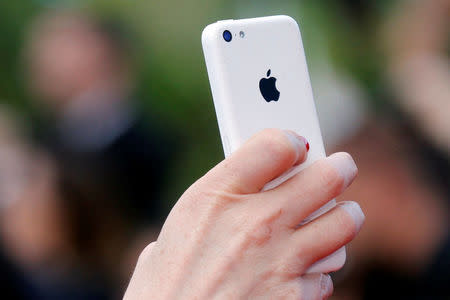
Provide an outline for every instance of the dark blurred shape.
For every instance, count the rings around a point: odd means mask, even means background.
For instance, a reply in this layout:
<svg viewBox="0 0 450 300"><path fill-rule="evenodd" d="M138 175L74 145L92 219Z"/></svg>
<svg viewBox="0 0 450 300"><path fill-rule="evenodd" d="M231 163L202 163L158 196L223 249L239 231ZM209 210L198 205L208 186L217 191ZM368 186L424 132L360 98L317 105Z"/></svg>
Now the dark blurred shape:
<svg viewBox="0 0 450 300"><path fill-rule="evenodd" d="M335 299L450 299L450 141L450 80L448 48L450 5L449 0L425 1L396 1L389 5L390 10L381 19L376 10L366 9L384 1L367 1L363 4L344 0L352 23L366 42L377 46L377 61L381 76L375 97L382 98L384 103L360 131L358 135L341 144L338 150L348 151L354 157L359 169L358 177L341 199L356 199L366 214L366 223L356 239L348 247L348 258L345 268L335 274ZM374 24L379 26L373 36Z"/></svg>
<svg viewBox="0 0 450 300"><path fill-rule="evenodd" d="M394 94L394 99L396 103L410 120L415 128L423 134L426 139L450 159L450 65L449 50L450 24L450 0L436 0L434 1L412 1L399 4L385 24L382 43L386 54L387 62L386 74Z"/></svg>
<svg viewBox="0 0 450 300"><path fill-rule="evenodd" d="M449 226L448 193L445 186L440 185L433 177L433 169L429 169L428 161L431 157L427 155L430 149L421 137L416 135L406 124L401 125L398 120L380 119L373 122L369 122L360 134L345 144L341 149L351 152L360 170L358 176L351 188L343 194L342 199L358 199L367 216L365 226L356 240L348 246L348 260L344 269L336 274L339 278L336 290L336 299L448 299L450 283L450 235Z"/></svg>
<svg viewBox="0 0 450 300"><path fill-rule="evenodd" d="M71 12L51 12L39 16L31 27L26 54L29 70L30 87L39 101L35 104L50 117L46 122L47 126L40 134L41 138L66 168L78 172L80 178L96 177L102 178L101 189L106 190L113 196L110 200L123 215L136 223L158 223L164 217L166 212L160 198L161 185L166 167L173 153L172 141L154 116L146 120L137 111L131 102L132 86L130 43L117 23L99 21L89 16Z"/></svg>
<svg viewBox="0 0 450 300"><path fill-rule="evenodd" d="M0 115L0 213L0 266L7 271L2 281L7 283L16 299L113 299L123 292L140 250L153 238L167 212L160 194L167 166L174 154L173 140L154 115L149 119L139 113L132 100L133 88L131 40L119 24L74 12L64 11L51 11L38 16L30 27L25 52L29 83L35 106L39 108L44 125L36 134L37 140L34 144L18 128L20 124ZM145 235L145 244L140 238Z"/></svg>
<svg viewBox="0 0 450 300"><path fill-rule="evenodd" d="M59 179L62 174L50 156L30 143L25 136L21 126L7 110L0 112L0 251L0 266L2 270L1 281L6 290L4 295L14 299L106 299L111 297L115 290L106 284L113 281L111 277L101 275L102 269L93 265L88 273L85 268L86 260L84 254L88 248L74 240L77 224L68 217L75 211L68 204L64 193L62 193L63 185ZM101 210L102 214L97 217L97 221L102 225L103 215L108 216L107 210ZM97 256L97 261L104 261L103 256ZM96 232L97 225L90 229ZM110 244L103 243L104 246L114 246ZM109 229L115 230L114 226Z"/></svg>

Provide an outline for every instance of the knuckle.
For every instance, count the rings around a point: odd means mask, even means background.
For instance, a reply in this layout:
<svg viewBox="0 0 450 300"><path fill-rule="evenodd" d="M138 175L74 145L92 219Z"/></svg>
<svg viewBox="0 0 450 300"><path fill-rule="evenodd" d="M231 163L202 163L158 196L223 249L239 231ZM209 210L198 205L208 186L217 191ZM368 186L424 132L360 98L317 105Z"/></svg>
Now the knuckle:
<svg viewBox="0 0 450 300"><path fill-rule="evenodd" d="M247 240L248 240L253 244L257 244L255 245L261 246L265 244L271 239L272 233L272 227L268 224L262 224L259 226L255 226L250 230L247 233Z"/></svg>
<svg viewBox="0 0 450 300"><path fill-rule="evenodd" d="M244 239L247 243L259 246L262 246L269 242L272 239L274 224L281 214L281 209L280 211L256 218L248 224L247 228L244 232Z"/></svg>
<svg viewBox="0 0 450 300"><path fill-rule="evenodd" d="M295 161L297 154L296 150L290 141L287 139L285 134L279 129L264 129L260 134L261 148L271 157L277 160L286 160Z"/></svg>
<svg viewBox="0 0 450 300"><path fill-rule="evenodd" d="M320 171L320 179L324 187L329 193L334 195L339 193L344 187L345 179L340 172L325 160L318 161L318 167Z"/></svg>
<svg viewBox="0 0 450 300"><path fill-rule="evenodd" d="M213 190L204 195L208 200L207 201L210 212L215 212L224 211L230 206L234 204L242 202L244 196L228 192L221 190Z"/></svg>
<svg viewBox="0 0 450 300"><path fill-rule="evenodd" d="M349 241L353 239L356 236L357 232L357 225L354 219L346 212L342 210L341 209L341 213L338 216L337 220L337 224L339 227L341 233L345 241Z"/></svg>
<svg viewBox="0 0 450 300"><path fill-rule="evenodd" d="M138 258L138 265L142 264L146 262L150 259L151 254L156 243L157 242L153 242L149 244L143 249Z"/></svg>

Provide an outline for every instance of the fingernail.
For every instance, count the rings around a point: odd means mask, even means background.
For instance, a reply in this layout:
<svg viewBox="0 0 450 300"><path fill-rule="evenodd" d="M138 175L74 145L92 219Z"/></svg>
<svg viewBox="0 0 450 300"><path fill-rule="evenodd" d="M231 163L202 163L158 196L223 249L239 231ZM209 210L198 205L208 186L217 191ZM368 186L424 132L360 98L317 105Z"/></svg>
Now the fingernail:
<svg viewBox="0 0 450 300"><path fill-rule="evenodd" d="M321 274L320 283L321 294L319 295L321 296L320 299L325 299L332 295L333 289L333 283L330 275L326 274Z"/></svg>
<svg viewBox="0 0 450 300"><path fill-rule="evenodd" d="M293 144L297 151L297 157L296 161L298 161L298 159L302 150L303 149L309 150L309 144L307 140L303 137L297 134L293 131L289 130L284 130L284 132L287 137L291 142Z"/></svg>
<svg viewBox="0 0 450 300"><path fill-rule="evenodd" d="M355 163L353 159L349 154L344 152L336 153L331 155L326 158L331 165L337 170L344 180L343 189L347 188L352 182L355 178L357 174L358 170Z"/></svg>
<svg viewBox="0 0 450 300"><path fill-rule="evenodd" d="M344 201L337 204L346 211L353 219L355 223L357 230L357 232L359 232L364 222L365 218L365 216L362 210L357 202L351 201Z"/></svg>

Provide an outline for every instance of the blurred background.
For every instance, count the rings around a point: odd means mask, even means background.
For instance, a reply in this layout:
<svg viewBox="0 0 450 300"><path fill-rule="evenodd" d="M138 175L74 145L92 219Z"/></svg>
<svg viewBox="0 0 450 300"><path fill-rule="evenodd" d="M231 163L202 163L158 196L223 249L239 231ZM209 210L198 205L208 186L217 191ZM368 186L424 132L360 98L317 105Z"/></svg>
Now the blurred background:
<svg viewBox="0 0 450 300"><path fill-rule="evenodd" d="M333 299L450 299L450 238L449 233L450 171L450 4L450 0L372 1L333 0L313 1L291 0L210 0L124 1L32 0L26 1L1 1L0 6L0 259L2 292L12 299L116 299L123 294L139 253L147 243L155 239L169 210L186 188L223 158L222 150L200 42L201 31L208 24L218 20L284 14L294 17L300 25L321 125L328 153L345 150L353 154L360 171L357 180L341 198L359 201L367 217L365 227L348 249L346 267L334 274L335 292Z"/></svg>

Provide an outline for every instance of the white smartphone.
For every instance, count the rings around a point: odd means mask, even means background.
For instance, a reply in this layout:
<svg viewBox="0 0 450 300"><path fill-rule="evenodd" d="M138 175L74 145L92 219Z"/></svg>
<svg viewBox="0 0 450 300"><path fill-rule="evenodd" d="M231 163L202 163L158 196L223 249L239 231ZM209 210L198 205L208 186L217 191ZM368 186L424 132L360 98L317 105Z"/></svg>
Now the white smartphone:
<svg viewBox="0 0 450 300"><path fill-rule="evenodd" d="M225 156L229 155L253 135L264 128L290 129L305 137L311 145L306 162L288 171L265 186L265 190L274 188L317 160L326 157L312 92L299 26L293 18L286 16L272 16L259 18L221 21L208 25L202 32L202 44ZM322 272L327 273L341 268L345 262L346 256L344 247L318 262L309 269L308 273ZM334 199L304 220L301 225L306 223L324 213L336 205Z"/></svg>

